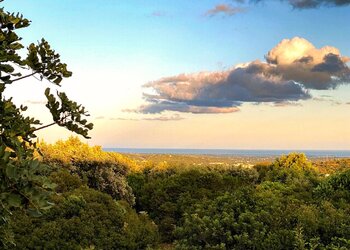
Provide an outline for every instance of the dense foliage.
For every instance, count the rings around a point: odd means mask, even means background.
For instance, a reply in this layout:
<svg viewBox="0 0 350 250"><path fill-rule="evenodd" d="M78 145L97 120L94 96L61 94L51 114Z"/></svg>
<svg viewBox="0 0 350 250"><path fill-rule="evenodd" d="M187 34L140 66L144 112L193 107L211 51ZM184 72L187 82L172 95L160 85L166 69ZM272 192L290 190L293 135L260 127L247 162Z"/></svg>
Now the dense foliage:
<svg viewBox="0 0 350 250"><path fill-rule="evenodd" d="M42 155L40 160L52 166L52 171L49 177L50 181L56 184L55 193L51 197L54 206L40 217L35 217L19 212L15 214L12 228L15 234L16 249L124 249L144 249L156 245L159 238L157 225L151 221L146 213L137 213L130 205L134 204L134 197L126 179L126 175L134 163L130 160L118 154L106 153L102 151L100 147L90 147L82 142L77 138L72 137L66 141L60 141L53 145L43 143L39 145Z"/></svg>
<svg viewBox="0 0 350 250"><path fill-rule="evenodd" d="M169 168L165 170L145 169L143 173L132 173L128 178L136 197L136 209L147 211L152 219L158 224L163 242L175 242L175 249L350 249L350 235L350 205L349 170L326 177L317 170L303 154L292 154L278 158L271 164L257 165L252 168L233 168L194 167L183 170ZM341 165L341 169L349 168Z"/></svg>
<svg viewBox="0 0 350 250"><path fill-rule="evenodd" d="M173 231L179 224L184 213L190 209L193 204L199 201L213 199L219 195L244 186L250 183L254 183L257 179L257 172L239 168L230 169L223 172L217 170L203 169L195 169L175 170L170 168L166 170L145 171L144 173L137 173L129 175L128 179L136 197L136 208L141 211L147 211L159 226L162 235L164 240L170 242L174 239L172 235Z"/></svg>
<svg viewBox="0 0 350 250"><path fill-rule="evenodd" d="M135 200L134 196L130 187L126 180L126 176L131 169L135 169L135 163L131 160L117 153L110 153L102 151L101 147L96 146L90 147L86 144L82 143L77 137L72 137L65 141L59 141L53 145L50 145L43 143L39 146L42 154L42 161L50 166L60 168L65 168L72 174L76 174L90 187L101 191L107 193L116 199L121 199L126 200L129 204L133 205Z"/></svg>
<svg viewBox="0 0 350 250"><path fill-rule="evenodd" d="M147 215L143 214L138 214L127 205L122 202L116 202L111 196L89 188L82 186L76 189L54 196L53 199L56 205L43 216L36 218L21 214L17 215L12 227L15 232L16 249L84 249L88 248L103 249L144 249L155 244L158 238L156 225L150 221Z"/></svg>
<svg viewBox="0 0 350 250"><path fill-rule="evenodd" d="M12 227L15 234L16 249L187 249L350 249L350 244L350 172L349 167L341 165L339 170L327 177L302 154L292 154L280 157L270 164L259 164L253 167L235 166L195 166L160 164L145 163L144 167L138 167L135 162L117 153L106 153L99 147L91 147L73 137L65 141L60 141L52 145L41 143L40 147L42 154L40 160L53 167L48 179L56 184L55 191L51 198L55 205L40 217L35 217L19 212L15 212Z"/></svg>

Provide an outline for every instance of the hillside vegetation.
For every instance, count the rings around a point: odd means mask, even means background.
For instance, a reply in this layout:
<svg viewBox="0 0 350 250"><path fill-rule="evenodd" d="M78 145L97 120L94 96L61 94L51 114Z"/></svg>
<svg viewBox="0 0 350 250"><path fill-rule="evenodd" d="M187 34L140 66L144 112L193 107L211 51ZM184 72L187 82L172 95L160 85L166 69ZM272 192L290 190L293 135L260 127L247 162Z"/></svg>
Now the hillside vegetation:
<svg viewBox="0 0 350 250"><path fill-rule="evenodd" d="M47 175L55 185L55 192L51 197L53 207L37 217L25 213L21 210L13 210L13 220L11 225L16 245L13 249L260 249L350 249L350 170L346 161L341 161L337 166L333 161L330 175L325 174L325 163L313 165L303 154L293 154L282 156L271 163L257 164L251 167L232 166L194 165L144 162L142 165L120 154L104 152L100 147L91 147L72 137L66 141L60 141L52 145L42 143L39 147L42 154L37 156L43 163L49 165L51 170Z"/></svg>

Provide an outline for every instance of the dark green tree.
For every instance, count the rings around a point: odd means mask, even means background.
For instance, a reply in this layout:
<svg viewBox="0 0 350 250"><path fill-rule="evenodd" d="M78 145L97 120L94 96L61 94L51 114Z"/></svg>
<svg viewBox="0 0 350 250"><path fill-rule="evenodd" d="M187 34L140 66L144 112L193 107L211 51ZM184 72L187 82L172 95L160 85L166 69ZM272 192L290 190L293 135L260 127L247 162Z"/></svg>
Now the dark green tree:
<svg viewBox="0 0 350 250"><path fill-rule="evenodd" d="M47 88L44 94L48 100L46 106L52 115L53 122L45 126L36 118L25 116L23 112L28 108L24 105L16 106L10 97L5 97L4 92L8 86L30 77L34 77L42 81L48 81L54 86L59 87L63 78L71 77L72 73L67 69L67 65L61 62L60 55L53 50L47 41L42 38L40 42L30 44L27 48L26 57L21 56L25 47L21 42L21 38L16 34L17 30L29 27L30 21L18 13L9 13L0 7L0 248L8 246L12 242L10 230L8 230L8 222L14 209L21 209L38 216L43 209L48 209L51 205L48 198L54 186L46 176L49 168L35 159L33 155L36 149L35 136L36 131L56 124L88 138L88 131L93 128L93 124L87 122L85 118L88 114L84 107L69 99L64 92L51 93L50 88Z"/></svg>
<svg viewBox="0 0 350 250"><path fill-rule="evenodd" d="M151 249L157 244L158 240L157 226L151 221L145 213L141 214L136 213L128 204L122 201L116 201L110 196L99 191L82 186L67 192L52 196L56 205L39 218L30 217L22 213L16 213L12 224L15 235L16 246L11 249L78 249L116 249L125 250ZM75 177L70 175L71 179Z"/></svg>

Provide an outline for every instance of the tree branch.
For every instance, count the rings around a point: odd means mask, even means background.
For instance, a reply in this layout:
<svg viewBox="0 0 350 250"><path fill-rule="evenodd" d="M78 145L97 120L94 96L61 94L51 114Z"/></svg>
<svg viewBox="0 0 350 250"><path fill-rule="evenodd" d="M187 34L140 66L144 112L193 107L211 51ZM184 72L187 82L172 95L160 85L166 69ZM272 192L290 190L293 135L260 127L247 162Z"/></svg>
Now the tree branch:
<svg viewBox="0 0 350 250"><path fill-rule="evenodd" d="M48 127L52 126L56 124L58 125L62 122L67 118L69 117L69 114L67 114L67 115L61 118L60 119L58 122L54 122L40 127L36 128L33 130L31 131L33 132L43 129L47 128Z"/></svg>
<svg viewBox="0 0 350 250"><path fill-rule="evenodd" d="M18 81L26 78L34 75L38 73L36 72L34 72L25 76L20 77L16 79L9 81L12 83L16 81Z"/></svg>
<svg viewBox="0 0 350 250"><path fill-rule="evenodd" d="M49 124L36 128L30 132L34 132L39 130L44 129L46 128L54 125L58 123L54 122L50 124Z"/></svg>

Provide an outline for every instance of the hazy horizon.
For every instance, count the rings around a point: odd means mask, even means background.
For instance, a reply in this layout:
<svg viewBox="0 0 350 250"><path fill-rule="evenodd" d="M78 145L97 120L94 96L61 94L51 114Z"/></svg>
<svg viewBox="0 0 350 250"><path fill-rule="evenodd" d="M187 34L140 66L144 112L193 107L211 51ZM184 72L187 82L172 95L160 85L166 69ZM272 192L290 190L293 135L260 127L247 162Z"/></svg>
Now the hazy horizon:
<svg viewBox="0 0 350 250"><path fill-rule="evenodd" d="M349 151L350 153L350 149L300 149L294 148L289 149L283 148L276 149L270 148L190 148L170 147L157 148L147 147L140 148L134 147L104 147L102 146L103 149L151 149L180 150L224 150L243 151L294 151L292 150L299 151L304 151L302 150L309 151Z"/></svg>
<svg viewBox="0 0 350 250"><path fill-rule="evenodd" d="M152 148L103 148L104 151L109 152L115 152L129 154L156 155L200 155L204 156L205 155L235 157L251 157L255 158L274 157L279 157L282 155L287 155L291 153L302 153L311 158L346 158L350 157L350 150L294 150L290 149L290 150L277 149L273 150L269 149L207 149L196 149L164 148L160 148L156 149Z"/></svg>

